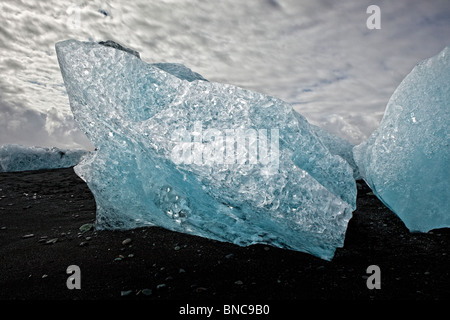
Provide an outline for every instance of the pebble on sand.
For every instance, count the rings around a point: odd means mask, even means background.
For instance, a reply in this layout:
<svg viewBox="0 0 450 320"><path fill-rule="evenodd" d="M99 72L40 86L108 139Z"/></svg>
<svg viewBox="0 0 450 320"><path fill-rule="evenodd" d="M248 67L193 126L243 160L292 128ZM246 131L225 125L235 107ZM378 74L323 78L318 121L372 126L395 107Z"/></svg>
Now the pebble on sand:
<svg viewBox="0 0 450 320"><path fill-rule="evenodd" d="M132 241L132 239L128 238L122 241L122 245L127 245L131 243Z"/></svg>
<svg viewBox="0 0 450 320"><path fill-rule="evenodd" d="M127 296L131 294L132 292L132 290L124 290L122 291L121 292L121 296Z"/></svg>
<svg viewBox="0 0 450 320"><path fill-rule="evenodd" d="M86 232L92 229L93 228L93 224L91 223L85 223L87 224L82 224L84 225L80 226L79 230L82 232Z"/></svg>
<svg viewBox="0 0 450 320"><path fill-rule="evenodd" d="M142 291L142 295L143 294L148 296L152 294L152 290L150 289L142 289L141 293Z"/></svg>
<svg viewBox="0 0 450 320"><path fill-rule="evenodd" d="M48 240L44 243L47 244L53 244L57 242L58 240L58 238L53 238Z"/></svg>

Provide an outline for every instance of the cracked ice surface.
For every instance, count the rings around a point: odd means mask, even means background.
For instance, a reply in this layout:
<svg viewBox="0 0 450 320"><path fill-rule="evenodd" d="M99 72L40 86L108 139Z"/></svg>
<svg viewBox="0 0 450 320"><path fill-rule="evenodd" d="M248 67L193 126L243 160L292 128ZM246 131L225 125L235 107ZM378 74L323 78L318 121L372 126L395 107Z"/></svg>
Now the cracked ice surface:
<svg viewBox="0 0 450 320"><path fill-rule="evenodd" d="M450 47L447 47L439 54L418 64L403 80L390 99L379 127L367 140L354 148L354 157L361 174L377 196L394 212L398 215L410 230L425 232L435 228L450 227L450 136L449 132L450 114Z"/></svg>
<svg viewBox="0 0 450 320"><path fill-rule="evenodd" d="M56 51L75 120L98 149L75 167L76 173L85 180L95 197L97 205L97 228L126 229L149 225L156 225L172 230L242 245L261 243L309 253L325 259L332 259L336 248L343 245L346 228L356 204L356 189L352 168L341 157L331 154L304 117L295 112L290 105L276 98L229 85L206 81L203 77L182 65L172 64L150 64L123 50L90 42L69 40L56 43Z"/></svg>

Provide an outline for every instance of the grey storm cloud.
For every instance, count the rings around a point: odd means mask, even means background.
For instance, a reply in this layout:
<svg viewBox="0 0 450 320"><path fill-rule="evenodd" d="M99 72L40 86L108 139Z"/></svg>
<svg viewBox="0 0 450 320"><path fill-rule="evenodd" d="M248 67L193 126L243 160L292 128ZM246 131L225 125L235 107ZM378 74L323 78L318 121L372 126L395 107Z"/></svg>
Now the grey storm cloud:
<svg viewBox="0 0 450 320"><path fill-rule="evenodd" d="M0 103L0 143L8 142L67 147L91 147L87 139L77 128L72 116L56 57L54 46L56 42L71 38L84 41L113 40L139 51L144 61L183 63L209 80L229 83L277 97L290 103L311 122L356 143L364 139L377 127L389 98L400 82L420 60L433 56L450 44L450 7L447 0L420 1L416 0L383 1L355 0L332 1L328 0L307 1L295 0L250 0L200 1L196 0L132 1L27 1L1 0L0 5ZM367 7L375 4L381 8L381 30L370 30L366 27Z"/></svg>

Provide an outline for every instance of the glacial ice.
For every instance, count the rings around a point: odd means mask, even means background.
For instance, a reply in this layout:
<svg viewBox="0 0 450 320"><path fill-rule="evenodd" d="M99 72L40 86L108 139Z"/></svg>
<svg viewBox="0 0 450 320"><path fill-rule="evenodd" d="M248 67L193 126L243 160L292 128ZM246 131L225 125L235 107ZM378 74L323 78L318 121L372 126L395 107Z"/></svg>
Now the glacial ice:
<svg viewBox="0 0 450 320"><path fill-rule="evenodd" d="M0 147L0 172L14 172L31 170L48 169L65 168L75 166L88 151L80 149L62 149L54 147L50 148L36 147L32 147L14 144L5 144Z"/></svg>
<svg viewBox="0 0 450 320"><path fill-rule="evenodd" d="M394 92L387 105L384 116L378 129L364 142L354 148L354 157L363 177L374 192L390 209L398 215L410 231L427 232L432 229L450 227L450 137L449 133L450 115L450 46L437 55L418 64L405 78Z"/></svg>
<svg viewBox="0 0 450 320"><path fill-rule="evenodd" d="M237 244L243 246L260 243L309 253L328 260L332 258L337 247L342 247L348 222L356 206L356 188L352 167L339 156L331 154L304 117L294 111L290 105L276 98L229 85L207 81L200 75L181 65L173 64L149 64L123 50L88 42L68 40L56 43L56 51L74 117L80 127L96 147L97 151L84 158L75 168L75 172L86 182L93 193L97 204L96 229L127 229L155 225L171 230Z"/></svg>
<svg viewBox="0 0 450 320"><path fill-rule="evenodd" d="M338 136L337 136L318 126L312 125L311 124L311 128L316 134L321 141L327 148L331 154L340 156L352 167L354 179L357 180L361 179L358 166L357 166L353 156L353 151L354 145L347 140Z"/></svg>

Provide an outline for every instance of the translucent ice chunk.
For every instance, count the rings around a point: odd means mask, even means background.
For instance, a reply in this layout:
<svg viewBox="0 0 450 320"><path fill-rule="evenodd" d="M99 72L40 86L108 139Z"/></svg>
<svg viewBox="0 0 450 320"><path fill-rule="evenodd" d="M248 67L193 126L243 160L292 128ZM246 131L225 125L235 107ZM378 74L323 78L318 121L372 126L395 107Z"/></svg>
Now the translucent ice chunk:
<svg viewBox="0 0 450 320"><path fill-rule="evenodd" d="M379 128L364 142L354 148L354 157L363 177L379 198L400 217L410 230L426 232L435 228L450 227L450 137L449 133L450 115L450 47L447 47L439 54L418 64L401 83L392 96L388 104Z"/></svg>
<svg viewBox="0 0 450 320"><path fill-rule="evenodd" d="M353 151L354 145L347 140L343 138L337 136L320 127L313 125L310 126L315 132L324 145L327 147L331 154L340 156L349 163L353 170L353 175L356 180L361 179L358 166L356 164L353 157Z"/></svg>
<svg viewBox="0 0 450 320"><path fill-rule="evenodd" d="M76 173L87 182L95 197L97 205L96 228L127 229L149 225L156 225L172 230L242 245L262 243L310 253L325 259L332 259L336 248L343 245L347 225L355 207L356 189L352 168L341 157L331 154L314 132L305 118L295 112L290 105L278 99L230 85L206 81L185 67L164 69L159 65L147 64L137 57L124 51L89 42L67 40L56 44L57 55L75 119L98 150L75 167Z"/></svg>
<svg viewBox="0 0 450 320"><path fill-rule="evenodd" d="M75 149L73 150L60 149L55 147L51 148L33 147L11 144L0 146L0 171L9 172L25 171L29 170L50 169L63 168L75 166L88 151Z"/></svg>

